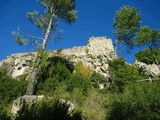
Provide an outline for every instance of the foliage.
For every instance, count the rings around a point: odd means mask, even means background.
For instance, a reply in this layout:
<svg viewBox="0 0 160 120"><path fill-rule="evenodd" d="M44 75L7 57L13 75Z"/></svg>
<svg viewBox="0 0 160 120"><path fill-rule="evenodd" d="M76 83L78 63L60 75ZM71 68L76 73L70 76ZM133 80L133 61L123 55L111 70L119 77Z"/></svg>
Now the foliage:
<svg viewBox="0 0 160 120"><path fill-rule="evenodd" d="M137 46L142 46L146 45L149 49L151 54L150 54L153 58L156 64L157 64L159 68L160 70L160 66L157 58L156 57L155 52L154 54L154 49L158 48L160 45L160 30L155 29L151 29L147 26L143 26L145 27L141 27L138 33L137 38Z"/></svg>
<svg viewBox="0 0 160 120"><path fill-rule="evenodd" d="M55 0L42 0L42 4L46 9L46 11L44 11L48 14L51 14L52 10L51 12L51 8L55 10L53 11L57 18L58 17L60 19L65 21L66 22L71 23L75 21L77 17L76 15L76 11L74 11L75 7L75 0L57 0L59 1Z"/></svg>
<svg viewBox="0 0 160 120"><path fill-rule="evenodd" d="M41 13L41 12L35 10L32 12L27 12L26 16L31 22L35 23L36 27L43 33L43 38L31 35L22 31L18 28L18 31L16 32L12 32L12 33L16 38L16 43L17 41L19 45L23 45L26 43L30 44L37 48L41 48L42 46L42 39L44 42L44 38L48 40L48 38L53 39L59 39L60 37L59 32L61 35L61 30L58 30L58 21L63 21L69 24L73 23L76 19L77 17L77 13L75 10L75 0L41 0L39 3L42 5L44 12ZM47 30L48 28L49 32L46 37ZM44 43L43 44L44 46Z"/></svg>
<svg viewBox="0 0 160 120"><path fill-rule="evenodd" d="M155 48L159 46L160 44L160 31L156 29L152 29L147 26L144 26L139 29L138 34L136 38L137 38L137 44L135 45L142 46L146 45L150 48Z"/></svg>
<svg viewBox="0 0 160 120"><path fill-rule="evenodd" d="M105 77L101 74L94 71L93 71L90 78L91 82L103 82L105 79Z"/></svg>
<svg viewBox="0 0 160 120"><path fill-rule="evenodd" d="M90 89L88 92L88 96L85 97L85 99L82 104L80 110L82 111L81 114L83 120L105 120L106 115L106 111L105 104L107 100L107 96L106 98L105 94L102 94L97 91L97 89Z"/></svg>
<svg viewBox="0 0 160 120"><path fill-rule="evenodd" d="M92 73L90 68L82 63L83 62L77 62L75 67L76 73L83 75L88 78L92 77L91 76L91 72Z"/></svg>
<svg viewBox="0 0 160 120"><path fill-rule="evenodd" d="M91 71L88 66L84 65L82 62L78 62L77 64L76 62L75 70L76 70L74 74L73 72L69 79L68 81L67 79L67 90L69 91L73 91L75 87L76 88L80 89L82 90L84 94L86 94L89 88L90 90L91 86L91 82L90 79L91 75Z"/></svg>
<svg viewBox="0 0 160 120"><path fill-rule="evenodd" d="M45 120L43 119L48 120L81 120L80 113L77 113L79 112L73 114L73 116L69 116L67 112L69 106L65 105L61 105L58 100L51 99L49 100L46 99L44 100L43 101L34 103L31 105L30 106L28 105L23 106L23 107L18 113L18 115L16 119L14 120Z"/></svg>
<svg viewBox="0 0 160 120"><path fill-rule="evenodd" d="M103 105L105 101L103 95L98 93L97 89L89 89L88 94L89 95L84 95L82 90L79 88L75 88L74 91L68 93L63 85L61 86L59 86L54 92L52 97L44 99L43 101L38 102L31 106L25 106L24 109L19 112L19 115L22 117L18 117L17 120L26 119L35 119L35 120L40 118L44 119L57 119L59 120L68 119L72 120L73 119L79 120L83 119L92 120L105 120L105 106ZM67 114L66 113L67 106L63 106L61 107L57 106L57 101L62 98L63 98L72 102L74 105L75 106L73 116L72 118L69 118Z"/></svg>
<svg viewBox="0 0 160 120"><path fill-rule="evenodd" d="M3 67L1 67L0 70L0 79L1 79L5 77L7 77L7 69Z"/></svg>
<svg viewBox="0 0 160 120"><path fill-rule="evenodd" d="M112 83L113 81L111 89L112 90L115 92L123 92L124 87L126 83L131 82L136 82L133 80L138 80L143 78L145 76L142 76L139 70L136 66L134 66L127 64L123 58L122 57L118 58L113 60L114 61L109 61L109 72L111 77Z"/></svg>
<svg viewBox="0 0 160 120"><path fill-rule="evenodd" d="M127 6L123 6L120 10L116 12L116 15L114 19L114 25L113 25L115 29L116 38L118 41L118 43L125 44L126 44L130 47L132 47L134 44L134 40L136 39L134 39L136 35L138 30L139 30L141 19L141 15L138 10L139 9L137 9L133 7Z"/></svg>
<svg viewBox="0 0 160 120"><path fill-rule="evenodd" d="M141 62L143 62L147 64L151 64L155 63L156 65L154 58L152 57L150 49L144 49L146 50L142 50L137 53L136 52L135 59ZM160 53L159 55L160 51L160 48L156 48L158 49L153 49L153 53L154 53L158 61L160 62Z"/></svg>
<svg viewBox="0 0 160 120"><path fill-rule="evenodd" d="M43 92L47 93L49 92L53 92L60 83L66 81L70 76L72 72L74 67L73 64L64 58L62 57L60 57L56 56L52 58L48 58L46 61L44 57L44 61L42 60L40 69L39 74L38 80L39 82L37 88L38 93L43 93Z"/></svg>
<svg viewBox="0 0 160 120"><path fill-rule="evenodd" d="M93 86L95 87L93 88L99 88L99 85L98 84L102 82L105 82L106 79L105 78L103 75L94 71L93 71L91 75L90 80L91 81Z"/></svg>
<svg viewBox="0 0 160 120"><path fill-rule="evenodd" d="M29 75L30 79L27 89L26 94L31 95L33 95L35 91L36 85L37 87L37 82L36 78L38 73L39 67L41 61L41 57L42 57L46 48L48 41L48 40L52 38L54 40L58 38L59 39L60 39L60 35L57 35L58 34L60 30L56 29L58 28L57 25L59 21L63 21L69 24L70 24L75 21L77 17L75 9L75 0L41 0L40 3L42 6L44 11L42 13L37 11L29 12L27 13L27 17L31 22L35 23L37 28L42 32L42 38L40 37L34 36L23 32L18 29L18 31L12 33L15 35L16 39L17 42L21 45L25 43L29 43L31 47L31 45L35 46L33 47L39 50L37 53L34 64L34 67L30 76ZM57 30L58 32L57 34L56 34Z"/></svg>
<svg viewBox="0 0 160 120"><path fill-rule="evenodd" d="M70 78L71 79L67 80L67 90L71 92L73 92L75 88L77 88L83 91L83 95L84 93L85 95L89 92L88 91L91 87L91 83L89 79L89 77L88 79L85 75L78 73L73 73Z"/></svg>
<svg viewBox="0 0 160 120"><path fill-rule="evenodd" d="M152 29L147 26L140 26L141 19L141 15L138 10L139 9L133 8L132 8L129 6L123 6L118 12L117 10L116 16L114 20L114 24L115 32L117 36L118 43L121 43L126 45L131 48L132 48L135 46L146 46L150 49L151 53L151 55L154 59L155 62L158 66L160 70L160 66L158 61L154 54L153 49L159 47L160 45L160 30L156 29Z"/></svg>
<svg viewBox="0 0 160 120"><path fill-rule="evenodd" d="M9 114L8 111L9 104L15 99L20 96L26 93L25 92L27 86L27 82L23 80L18 81L18 80L10 78L6 76L4 75L6 74L0 74L0 118L3 120L7 120L11 118L7 115ZM4 71L1 69L0 71ZM3 72L0 72L1 73Z"/></svg>
<svg viewBox="0 0 160 120"><path fill-rule="evenodd" d="M117 96L113 96L113 98L108 107L108 109L107 120L147 120L156 120L160 119L160 96L159 94L160 90L159 85L160 83L154 82L156 83L146 83L141 82L139 83L134 83L128 84L124 92L124 94L121 94Z"/></svg>
<svg viewBox="0 0 160 120"><path fill-rule="evenodd" d="M26 42L23 40L22 40L21 36L17 36L16 38L16 42L20 45L22 45Z"/></svg>
<svg viewBox="0 0 160 120"><path fill-rule="evenodd" d="M6 77L7 78L1 78L0 76L0 92L1 90L0 95L0 100L5 103L9 103L13 100L19 96L24 94L26 89L26 83L28 82L21 80L22 81L17 81L17 80Z"/></svg>

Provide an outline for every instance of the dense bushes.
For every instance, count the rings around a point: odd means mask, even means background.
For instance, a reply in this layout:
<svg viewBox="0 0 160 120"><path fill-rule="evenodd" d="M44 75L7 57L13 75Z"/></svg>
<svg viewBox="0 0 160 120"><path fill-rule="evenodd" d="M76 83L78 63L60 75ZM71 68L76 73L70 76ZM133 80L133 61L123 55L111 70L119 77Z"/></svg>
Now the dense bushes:
<svg viewBox="0 0 160 120"><path fill-rule="evenodd" d="M29 106L30 105L24 105L22 109L18 112L18 115L15 120L81 120L80 113L77 112L72 115L72 116L67 114L68 108L69 106L61 104L60 104L58 100L53 99L49 99L49 100L46 99L40 102L34 103L33 104Z"/></svg>
<svg viewBox="0 0 160 120"><path fill-rule="evenodd" d="M57 88L63 84L67 87L67 90L71 92L76 88L80 89L86 94L88 89L90 89L91 85L91 80L90 80L92 73L90 69L81 62L78 62L75 66L75 71L77 72L73 72L73 68L74 68L73 64L64 58L56 56L57 57L50 58L46 60L44 60L41 64L41 70L39 73L38 81L39 81L38 85L37 86L37 93L40 94L52 94L56 89Z"/></svg>
<svg viewBox="0 0 160 120"><path fill-rule="evenodd" d="M109 61L109 72L111 77L112 83L111 90L113 90L115 92L123 92L124 87L126 83L130 82L134 82L134 80L139 80L144 78L144 76L142 76L138 68L135 66L127 64L124 59L120 57L121 58L114 59L113 61Z"/></svg>
<svg viewBox="0 0 160 120"><path fill-rule="evenodd" d="M156 83L146 83L141 82L139 83L132 83L127 85L125 91L124 89L124 94L114 95L113 96L112 100L108 108L109 111L107 115L107 120L159 120L160 118L160 86L159 88L160 83L154 82Z"/></svg>
<svg viewBox="0 0 160 120"><path fill-rule="evenodd" d="M90 79L91 75L91 71L90 71L89 67L85 66L82 62L78 62L76 65L75 69L76 71L75 73L71 73L73 74L69 77L71 78L67 80L67 89L68 91L72 91L76 88L77 88L83 91L84 94L86 94L89 88L90 90L91 86L91 82Z"/></svg>
<svg viewBox="0 0 160 120"><path fill-rule="evenodd" d="M140 50L137 54L136 52L135 58L139 61L143 62L147 64L151 64L155 63L156 65L156 63L152 54L150 50L151 49L146 49L141 51ZM160 51L160 48L156 48L158 49L153 49L153 53L154 53L158 61L160 62L160 53L159 55Z"/></svg>
<svg viewBox="0 0 160 120"><path fill-rule="evenodd" d="M73 73L70 78L67 82L67 89L68 91L72 91L76 88L77 88L83 91L84 94L86 94L89 88L90 89L91 88L91 84L88 78L85 76L79 73Z"/></svg>
<svg viewBox="0 0 160 120"><path fill-rule="evenodd" d="M64 58L56 56L56 57L51 58L47 59L44 59L44 61L42 61L38 77L38 82L39 82L37 86L37 93L41 94L45 94L53 92L56 88L59 85L63 82L64 82L68 79L70 78L71 74L72 73L74 68L73 64Z"/></svg>
<svg viewBox="0 0 160 120"><path fill-rule="evenodd" d="M18 81L18 80L7 77L5 74L1 74L1 73L5 72L1 68L0 72L0 117L1 119L5 119L5 120L9 119L8 115L7 114L10 104L13 100L22 95L25 94L27 85L27 82L23 80Z"/></svg>

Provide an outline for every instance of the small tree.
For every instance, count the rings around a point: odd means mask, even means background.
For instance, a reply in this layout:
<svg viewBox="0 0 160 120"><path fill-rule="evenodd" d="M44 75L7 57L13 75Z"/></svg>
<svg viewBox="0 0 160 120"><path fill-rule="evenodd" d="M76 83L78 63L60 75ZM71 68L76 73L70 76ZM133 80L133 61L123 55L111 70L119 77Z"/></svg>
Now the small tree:
<svg viewBox="0 0 160 120"><path fill-rule="evenodd" d="M41 60L41 58L45 50L47 43L53 32L55 32L57 27L57 21L61 21L59 20L65 21L65 22L70 24L76 20L76 11L74 10L75 8L75 0L40 0L40 3L43 7L44 11L40 16L40 13L38 11L30 12L27 13L27 16L30 21L35 23L36 25L40 30L43 34L43 36L42 38L33 36L29 34L21 35L19 30L16 34L15 32L16 37L16 41L20 44L24 44L27 40L23 38L30 38L30 43L36 44L37 46L37 42L39 47L40 47L38 52L37 53L33 68L32 73L30 76L29 83L26 94L30 95L34 94L34 91L36 83L37 83L36 78L38 72L38 68Z"/></svg>

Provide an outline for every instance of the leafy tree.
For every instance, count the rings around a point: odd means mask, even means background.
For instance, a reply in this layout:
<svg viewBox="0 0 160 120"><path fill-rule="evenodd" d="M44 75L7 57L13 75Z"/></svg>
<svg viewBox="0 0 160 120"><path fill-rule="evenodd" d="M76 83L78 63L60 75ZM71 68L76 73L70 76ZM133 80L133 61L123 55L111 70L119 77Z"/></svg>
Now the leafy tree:
<svg viewBox="0 0 160 120"><path fill-rule="evenodd" d="M135 45L140 46L148 45L146 46L149 48L151 55L155 61L159 68L160 70L160 66L158 61L154 52L154 48L156 48L160 46L160 31L156 29L152 29L147 26L143 26L145 27L141 27L138 33L137 38L137 44Z"/></svg>
<svg viewBox="0 0 160 120"><path fill-rule="evenodd" d="M139 30L141 21L141 16L140 12L136 8L128 6L123 6L120 10L116 12L116 15L114 19L114 23L113 25L115 29L114 33L116 34L116 45L115 43L116 47L115 50L117 49L117 45L118 43L123 44L125 44L131 48L133 47L135 38L136 35L138 30Z"/></svg>
<svg viewBox="0 0 160 120"><path fill-rule="evenodd" d="M39 50L36 56L35 63L33 67L32 73L30 76L29 84L27 90L26 94L32 95L33 94L34 94L35 85L37 82L36 77L38 72L38 68L41 60L41 58L45 50L49 38L53 37L52 34L53 33L56 31L58 21L64 21L69 24L70 24L76 20L76 11L74 10L75 8L75 0L40 0L40 3L43 7L44 11L41 15L38 11L30 12L27 13L27 16L30 21L35 23L36 25L40 30L43 34L43 38L33 36L29 34L20 34L20 31L16 32L18 33L14 33L17 37L16 36L16 40L19 44L23 44L26 42L25 37L30 38L29 40L31 40L28 42L35 44L39 46Z"/></svg>
<svg viewBox="0 0 160 120"><path fill-rule="evenodd" d="M132 48L135 46L146 46L150 49L151 53L151 54L159 68L160 70L160 66L158 61L154 53L153 49L159 46L160 46L160 31L156 29L152 29L147 26L142 26L140 25L141 21L141 15L138 9L130 7L131 6L123 6L119 11L118 10L114 19L114 25L116 37L117 39L116 44L119 43L125 44L126 45L130 48Z"/></svg>

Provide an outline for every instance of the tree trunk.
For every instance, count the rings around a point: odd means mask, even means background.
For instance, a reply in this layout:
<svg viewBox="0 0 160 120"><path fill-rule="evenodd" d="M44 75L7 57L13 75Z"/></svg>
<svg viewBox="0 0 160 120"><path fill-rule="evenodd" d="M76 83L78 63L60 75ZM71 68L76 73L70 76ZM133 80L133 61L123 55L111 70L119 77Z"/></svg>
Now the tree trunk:
<svg viewBox="0 0 160 120"><path fill-rule="evenodd" d="M157 65L160 71L160 66L158 61L154 53L153 52L153 56Z"/></svg>
<svg viewBox="0 0 160 120"><path fill-rule="evenodd" d="M45 37L44 37L41 49L37 53L34 65L32 71L29 81L26 93L26 95L33 95L34 93L35 87L37 83L36 77L37 77L39 67L41 59L41 57L42 57L46 47L49 36L50 33L53 20L54 14L52 14L52 15L49 22L48 27L45 34Z"/></svg>
<svg viewBox="0 0 160 120"><path fill-rule="evenodd" d="M154 60L155 60L156 63L160 71L160 66L158 61L153 51L152 47L151 47L147 44L150 50Z"/></svg>
<svg viewBox="0 0 160 120"><path fill-rule="evenodd" d="M115 54L114 52L116 58L117 54L116 56L117 51L117 47L118 41L117 38L114 45Z"/></svg>

